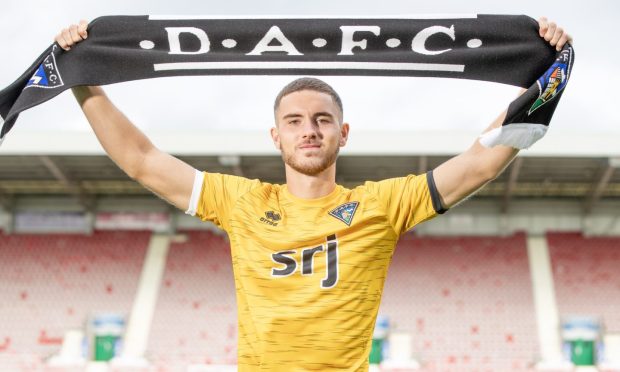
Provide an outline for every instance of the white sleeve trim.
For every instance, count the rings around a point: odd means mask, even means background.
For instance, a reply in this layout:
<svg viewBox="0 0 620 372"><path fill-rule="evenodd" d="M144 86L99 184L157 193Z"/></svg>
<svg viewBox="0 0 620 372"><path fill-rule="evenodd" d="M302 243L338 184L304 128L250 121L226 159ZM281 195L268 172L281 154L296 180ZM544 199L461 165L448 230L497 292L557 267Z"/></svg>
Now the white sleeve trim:
<svg viewBox="0 0 620 372"><path fill-rule="evenodd" d="M188 209L185 213L192 216L195 216L200 198L204 179L204 173L195 169L195 176L192 191L192 195L191 195Z"/></svg>

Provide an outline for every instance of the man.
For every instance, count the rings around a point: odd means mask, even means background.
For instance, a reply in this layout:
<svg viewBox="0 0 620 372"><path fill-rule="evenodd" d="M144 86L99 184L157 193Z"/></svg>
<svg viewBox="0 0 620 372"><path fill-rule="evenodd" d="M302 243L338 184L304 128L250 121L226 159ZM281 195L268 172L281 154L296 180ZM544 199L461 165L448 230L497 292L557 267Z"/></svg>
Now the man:
<svg viewBox="0 0 620 372"><path fill-rule="evenodd" d="M336 160L340 147L346 146L350 127L343 119L343 106L338 94L327 84L317 79L305 78L293 81L280 92L274 105L275 127L271 128L271 136L285 163L286 185L275 185L234 176L199 172L187 164L157 149L110 101L100 87L76 87L73 92L105 151L129 176L172 204L188 213L213 222L228 233L230 239L239 314L239 370L291 371L296 370L367 370L372 333L390 260L399 236L418 224L444 212L498 176L517 154L518 150L503 146L485 148L476 141L469 149L426 174L371 182L350 190L335 184ZM559 50L572 39L560 28L541 17L539 21L541 36ZM64 50L87 37L86 21L62 31L55 39ZM501 125L505 111L487 130Z"/></svg>

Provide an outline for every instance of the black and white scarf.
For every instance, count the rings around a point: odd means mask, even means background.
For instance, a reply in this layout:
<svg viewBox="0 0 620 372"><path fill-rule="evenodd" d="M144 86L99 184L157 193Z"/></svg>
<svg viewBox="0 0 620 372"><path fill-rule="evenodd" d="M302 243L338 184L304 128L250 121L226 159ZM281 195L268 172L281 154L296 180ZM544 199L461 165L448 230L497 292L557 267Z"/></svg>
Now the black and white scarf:
<svg viewBox="0 0 620 372"><path fill-rule="evenodd" d="M574 57L573 48L568 44L558 53L539 36L537 22L528 16L490 15L473 15L456 17L348 18L274 18L266 19L244 18L134 16L104 16L91 21L88 29L89 37L66 53L56 44L51 45L15 82L0 92L0 108L1 140L12 129L20 112L49 100L65 90L78 85L103 85L126 81L169 76L200 75L334 75L444 77L490 81L528 88L525 93L511 103L502 127L481 136L481 143L486 146L502 144L525 149L544 135L571 73Z"/></svg>

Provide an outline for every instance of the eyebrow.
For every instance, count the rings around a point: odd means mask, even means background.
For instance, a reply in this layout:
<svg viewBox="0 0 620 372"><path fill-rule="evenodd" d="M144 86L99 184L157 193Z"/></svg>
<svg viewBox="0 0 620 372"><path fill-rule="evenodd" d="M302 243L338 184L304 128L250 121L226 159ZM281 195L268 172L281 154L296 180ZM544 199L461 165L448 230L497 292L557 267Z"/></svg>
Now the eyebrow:
<svg viewBox="0 0 620 372"><path fill-rule="evenodd" d="M332 114L328 112L319 112L315 114L314 113L313 118L314 118L322 116L327 116L331 118L335 118L336 117ZM304 115L297 113L289 113L291 114L287 114L281 119L285 119L302 117Z"/></svg>
<svg viewBox="0 0 620 372"><path fill-rule="evenodd" d="M302 117L302 115L298 113L292 113L285 115L282 119L296 118L301 117Z"/></svg>
<svg viewBox="0 0 620 372"><path fill-rule="evenodd" d="M334 115L328 112L319 112L313 115L314 118L321 116L327 116L331 118L335 118Z"/></svg>

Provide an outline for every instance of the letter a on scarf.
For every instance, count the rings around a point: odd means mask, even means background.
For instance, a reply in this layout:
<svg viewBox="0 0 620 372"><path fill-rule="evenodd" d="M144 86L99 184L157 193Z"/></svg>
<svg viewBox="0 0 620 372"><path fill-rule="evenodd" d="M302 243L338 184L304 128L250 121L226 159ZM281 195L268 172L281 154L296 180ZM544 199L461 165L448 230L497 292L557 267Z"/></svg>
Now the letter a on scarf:
<svg viewBox="0 0 620 372"><path fill-rule="evenodd" d="M4 138L14 125L20 112L49 100L65 90L78 85L103 85L133 80L172 76L201 75L299 75L414 76L483 80L528 88L526 92L510 104L503 126L487 133L479 139L484 146L507 145L522 149L530 146L545 134L553 114L570 76L574 58L573 48L567 44L559 54L538 35L538 23L528 16L484 15L454 17L350 18L279 18L273 19L134 16L108 16L97 18L88 25L89 38L66 52L56 44L51 45L15 82L0 92L0 138Z"/></svg>

